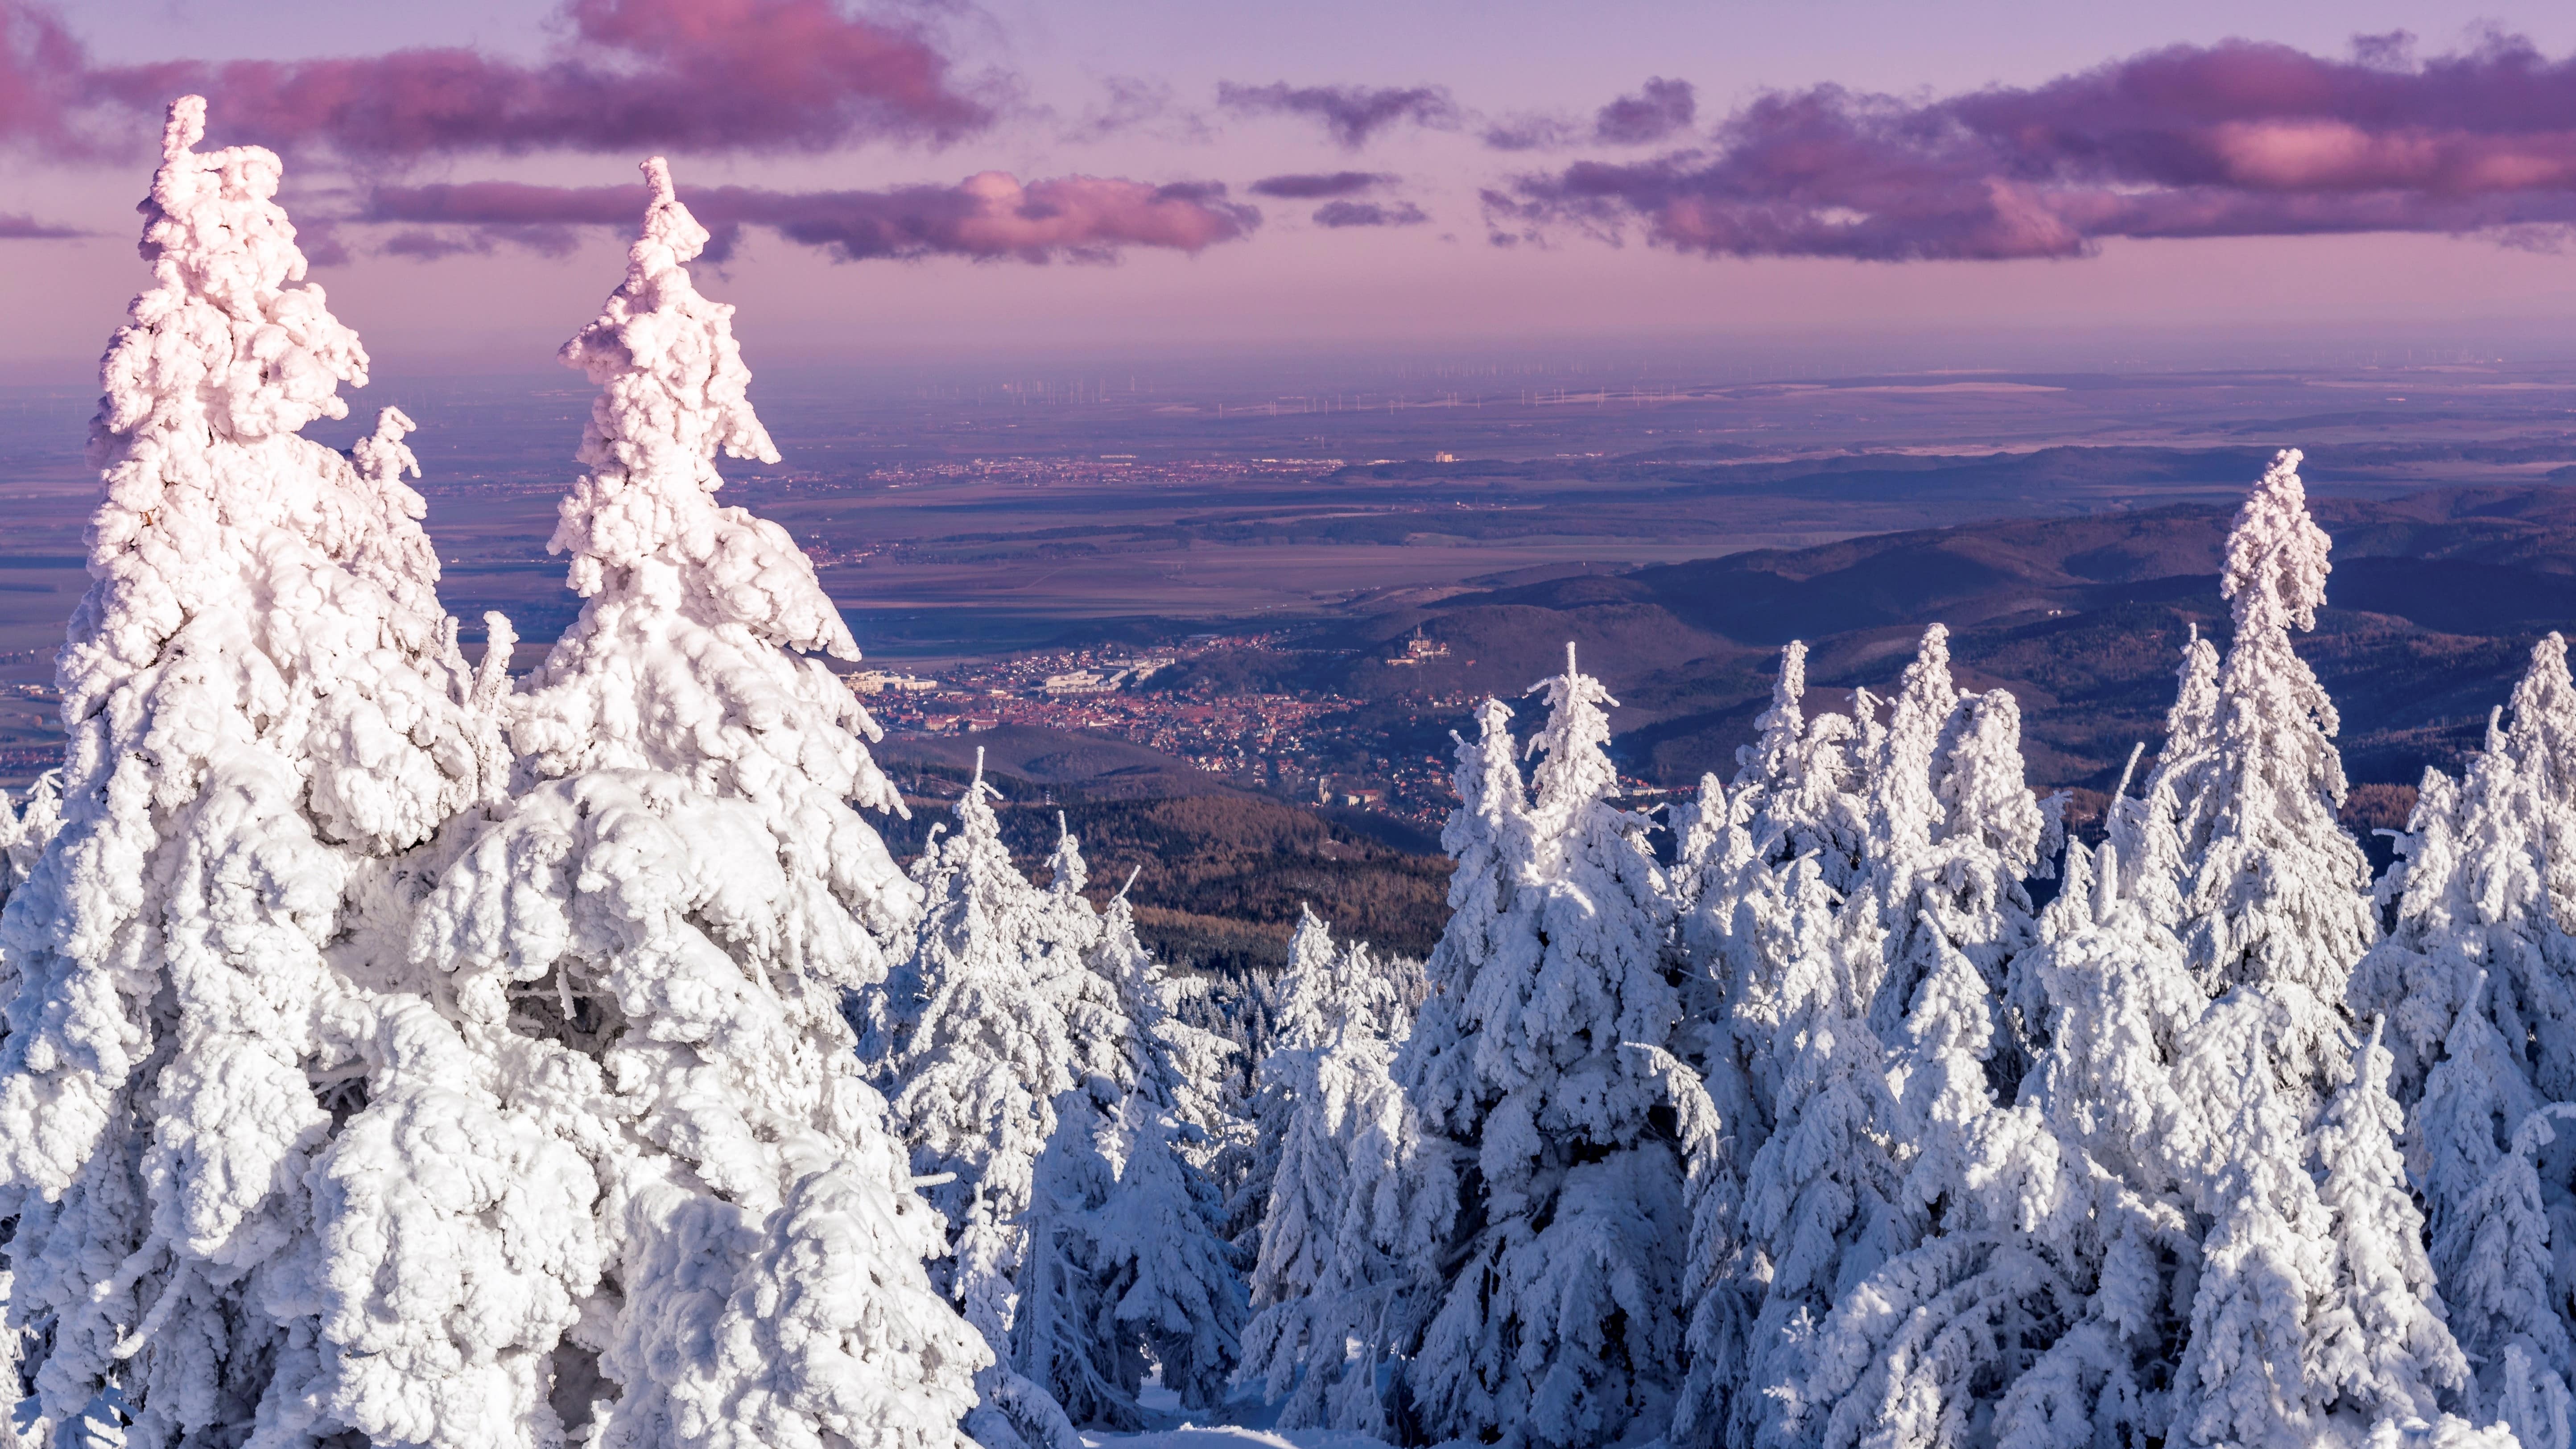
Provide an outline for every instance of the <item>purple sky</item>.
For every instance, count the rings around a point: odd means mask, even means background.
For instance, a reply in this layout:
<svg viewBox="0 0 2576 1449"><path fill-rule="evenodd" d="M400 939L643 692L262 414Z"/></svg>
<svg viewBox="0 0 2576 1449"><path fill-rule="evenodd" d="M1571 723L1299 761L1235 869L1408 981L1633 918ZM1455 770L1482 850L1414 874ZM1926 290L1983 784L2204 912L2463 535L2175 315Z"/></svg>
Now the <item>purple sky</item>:
<svg viewBox="0 0 2576 1449"><path fill-rule="evenodd" d="M0 364L19 376L85 367L141 279L131 242L160 101L186 88L212 97L211 139L278 146L319 279L383 366L539 366L617 276L616 250L643 201L633 163L662 150L718 243L753 361L1274 346L1441 349L1603 336L1723 345L1784 337L2385 331L2511 351L2558 350L2576 317L2576 12L2528 3L2464 27L2454 7L2428 3L2071 5L1900 0L1607 0L1585 7L1498 0L1321 0L1262 8L1197 0L965 1L863 10L837 0L459 0L437 7L344 0L0 0Z"/></svg>

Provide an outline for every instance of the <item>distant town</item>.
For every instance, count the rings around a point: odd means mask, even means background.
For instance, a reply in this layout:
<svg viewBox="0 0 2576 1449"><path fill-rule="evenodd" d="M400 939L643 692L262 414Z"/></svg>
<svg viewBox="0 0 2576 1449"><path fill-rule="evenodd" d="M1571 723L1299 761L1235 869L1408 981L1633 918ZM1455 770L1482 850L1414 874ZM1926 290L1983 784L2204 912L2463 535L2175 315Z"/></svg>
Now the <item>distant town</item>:
<svg viewBox="0 0 2576 1449"><path fill-rule="evenodd" d="M1393 815L1423 829L1437 830L1455 803L1446 752L1395 752L1380 718L1362 718L1363 702L1332 694L1311 697L1290 693L1170 691L1143 687L1185 659L1234 651L1271 651L1282 647L1275 635L1199 635L1168 651L1077 649L951 664L935 677L890 670L862 670L846 676L873 716L892 733L926 735L982 731L1005 723L1101 733L1184 759L1199 768L1290 797ZM1462 696L1420 699L1417 710L1458 722L1474 704ZM1411 665L1446 654L1446 645L1417 638L1388 664Z"/></svg>

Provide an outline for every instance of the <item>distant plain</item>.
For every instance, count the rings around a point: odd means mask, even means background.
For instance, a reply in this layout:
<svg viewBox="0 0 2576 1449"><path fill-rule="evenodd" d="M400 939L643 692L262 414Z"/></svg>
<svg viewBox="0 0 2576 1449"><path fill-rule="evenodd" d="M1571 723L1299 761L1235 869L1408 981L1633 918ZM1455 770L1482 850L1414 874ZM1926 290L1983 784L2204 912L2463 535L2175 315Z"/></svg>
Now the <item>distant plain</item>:
<svg viewBox="0 0 2576 1449"><path fill-rule="evenodd" d="M2559 491L2576 473L2576 365L2462 362L2289 370L1911 374L1694 383L1685 369L1457 362L1300 373L1252 367L1059 369L1047 374L769 370L753 393L784 457L775 468L728 461L726 496L792 529L872 659L912 667L1041 647L1168 640L1204 631L1295 630L1357 662L1304 680L1308 687L1519 691L1547 636L1601 629L1609 600L1566 581L1647 567L1626 589L1688 627L1637 618L1600 657L1614 689L1644 688L1625 720L1637 768L1676 780L1721 760L1779 638L1897 628L1891 609L1951 607L1988 624L2079 613L2097 603L2023 581L1996 597L1930 586L1854 616L1848 598L1782 594L1759 621L1691 588L1741 590L1806 566L1760 562L1860 536L2016 519L2099 517L2188 505L2186 532L2214 529L2274 446L2304 446L2311 492L2344 508L2437 490ZM484 609L508 612L533 655L578 608L545 546L592 393L576 377L381 377L313 435L343 446L387 403L411 414L447 602L478 640ZM23 781L60 741L44 690L65 620L85 583L80 529L97 487L80 455L91 399L76 387L0 391L0 484L10 507L0 580L0 779ZM1497 638L1432 677L1360 678L1375 643L1415 627L1472 629ZM2116 740L2040 752L2050 784L2100 785ZM2576 605L2553 594L2493 625L2499 660ZM1893 645L1820 651L1819 686L1874 678ZM2371 608L2400 619L2443 605L2389 594L2476 586L2427 576L2380 588ZM2178 585L2152 633L2215 609ZM1733 573L1673 573L1673 566L1758 551ZM2378 767L2392 774L2451 748L2438 742ZM1680 685L1697 660L1727 698ZM2534 579L2576 567L2535 556L2517 567ZM1865 565L1841 591L1887 582Z"/></svg>

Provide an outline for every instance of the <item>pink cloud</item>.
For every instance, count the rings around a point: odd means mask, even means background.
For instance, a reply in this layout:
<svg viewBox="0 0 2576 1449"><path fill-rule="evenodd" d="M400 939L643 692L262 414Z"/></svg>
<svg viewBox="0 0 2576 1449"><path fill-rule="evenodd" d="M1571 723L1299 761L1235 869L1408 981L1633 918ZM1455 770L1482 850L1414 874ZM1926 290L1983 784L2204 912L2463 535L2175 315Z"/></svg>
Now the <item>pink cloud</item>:
<svg viewBox="0 0 2576 1449"><path fill-rule="evenodd" d="M1635 163L1581 162L1484 192L1497 240L1518 240L1564 224L1610 236L1638 228L1655 244L1716 255L1815 255L1877 260L2081 257L2107 238L2278 235L2373 231L2494 232L2523 237L2576 224L2576 61L2546 61L2525 41L2499 37L2466 54L2416 61L2407 37L2368 37L2346 61L2248 42L2157 50L2031 88L1998 88L1925 103L1825 87L1761 96L1720 123L1714 150L1686 150Z"/></svg>
<svg viewBox="0 0 2576 1449"><path fill-rule="evenodd" d="M762 227L846 261L954 256L987 259L1104 261L1133 246L1193 252L1250 235L1261 220L1258 210L1227 200L1224 187L1211 182L1165 185L1078 175L1023 183L1006 173L985 171L954 186L911 186L879 191L789 192L747 187L682 188L682 196L713 237L706 255L719 262L730 256L746 227ZM508 244L552 252L568 247L572 227L630 228L642 211L642 192L636 187L567 188L486 182L375 189L358 222L402 224L381 249L423 258Z"/></svg>
<svg viewBox="0 0 2576 1449"><path fill-rule="evenodd" d="M465 151L815 151L877 137L948 139L979 128L991 119L987 106L955 85L949 61L925 34L893 21L849 16L830 0L561 0L554 17L567 37L551 58L529 65L468 48L415 48L369 56L280 61L173 61L127 66L95 66L53 12L26 0L0 2L0 135L60 146L90 109L106 106L155 116L174 94L205 93L227 134L289 150L320 146L353 157L393 158Z"/></svg>

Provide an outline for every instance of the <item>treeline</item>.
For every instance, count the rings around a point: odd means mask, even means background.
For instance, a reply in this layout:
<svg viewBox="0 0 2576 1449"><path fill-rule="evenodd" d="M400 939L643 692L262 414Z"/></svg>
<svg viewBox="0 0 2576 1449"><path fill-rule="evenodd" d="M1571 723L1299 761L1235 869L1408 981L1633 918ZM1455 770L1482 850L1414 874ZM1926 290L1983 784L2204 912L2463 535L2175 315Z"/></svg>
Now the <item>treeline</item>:
<svg viewBox="0 0 2576 1449"><path fill-rule="evenodd" d="M1346 1084L1338 1201L1300 1216L1335 1228L1252 1320L1256 1372L1288 1417L1413 1442L1793 1446L2567 1444L2576 1226L2576 1060L2576 692L2553 634L2460 780L2428 772L2394 866L2376 879L2336 813L2346 794L2333 706L2291 644L2324 599L2329 552L2286 452L2255 487L2227 540L2228 647L2190 639L2154 767L2120 782L2099 845L2072 844L2025 783L2014 697L1957 690L1937 625L1888 699L1860 691L1849 714L1803 715L1803 648L1790 645L1756 742L1676 820L1675 864L1657 866L1648 818L1616 804L1598 686L1573 668L1549 683L1530 778L1501 703L1459 754L1451 906L1418 1021Z"/></svg>

